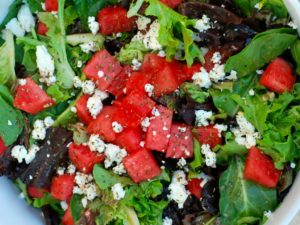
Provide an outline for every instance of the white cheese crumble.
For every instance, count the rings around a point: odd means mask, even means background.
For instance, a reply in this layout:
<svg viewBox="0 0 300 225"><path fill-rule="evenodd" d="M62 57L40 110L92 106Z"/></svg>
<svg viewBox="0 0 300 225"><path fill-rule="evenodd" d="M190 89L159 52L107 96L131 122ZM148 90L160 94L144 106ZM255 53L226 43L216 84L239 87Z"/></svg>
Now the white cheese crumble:
<svg viewBox="0 0 300 225"><path fill-rule="evenodd" d="M154 107L151 112L152 114L153 115L157 117L160 116L160 113L156 107Z"/></svg>
<svg viewBox="0 0 300 225"><path fill-rule="evenodd" d="M134 58L131 63L133 65L131 66L134 71L140 70L140 69L142 65L142 63L135 58Z"/></svg>
<svg viewBox="0 0 300 225"><path fill-rule="evenodd" d="M123 130L124 129L122 125L116 121L113 121L112 124L112 128L115 133L121 133Z"/></svg>
<svg viewBox="0 0 300 225"><path fill-rule="evenodd" d="M258 75L262 75L264 72L264 70L256 70L256 72Z"/></svg>
<svg viewBox="0 0 300 225"><path fill-rule="evenodd" d="M150 119L151 118L147 117L141 122L142 129L146 131L148 127L149 127L151 123L150 124Z"/></svg>
<svg viewBox="0 0 300 225"><path fill-rule="evenodd" d="M255 95L255 91L252 89L250 89L248 93L250 96L254 96Z"/></svg>
<svg viewBox="0 0 300 225"><path fill-rule="evenodd" d="M87 80L83 82L82 85L82 90L84 94L92 95L94 93L95 89L95 85L93 81L91 80Z"/></svg>
<svg viewBox="0 0 300 225"><path fill-rule="evenodd" d="M44 45L40 45L36 47L36 61L38 69L39 69L40 77L39 81L42 83L46 83L47 86L49 86L56 82L56 78L54 74L55 67L53 58L52 57L49 53L47 49Z"/></svg>
<svg viewBox="0 0 300 225"><path fill-rule="evenodd" d="M290 21L287 25L293 29L297 30L298 26L297 28L297 24L292 21Z"/></svg>
<svg viewBox="0 0 300 225"><path fill-rule="evenodd" d="M138 30L146 30L148 24L151 23L151 19L147 17L143 16L139 16L137 20L136 21L136 25L137 23Z"/></svg>
<svg viewBox="0 0 300 225"><path fill-rule="evenodd" d="M148 95L150 98L153 94L154 88L154 86L148 83L146 85L145 83L144 89L145 91Z"/></svg>
<svg viewBox="0 0 300 225"><path fill-rule="evenodd" d="M71 112L76 113L77 113L77 108L74 106L73 105L70 109Z"/></svg>
<svg viewBox="0 0 300 225"><path fill-rule="evenodd" d="M196 125L199 126L205 126L209 125L208 119L210 119L212 117L213 113L212 111L198 110L195 111L196 119Z"/></svg>
<svg viewBox="0 0 300 225"><path fill-rule="evenodd" d="M201 19L198 19L194 27L200 32L205 32L207 30L211 28L210 18L208 16L204 14Z"/></svg>
<svg viewBox="0 0 300 225"><path fill-rule="evenodd" d="M187 185L186 175L185 175L184 171L180 170L173 172L173 174L172 181L168 188L168 189L170 192L171 193L167 196L170 200L174 200L178 205L178 208L183 208L184 203L190 194L188 190L186 190L185 185Z"/></svg>
<svg viewBox="0 0 300 225"><path fill-rule="evenodd" d="M296 166L297 165L293 162L292 163L291 161L290 166L293 170Z"/></svg>
<svg viewBox="0 0 300 225"><path fill-rule="evenodd" d="M233 80L237 80L237 72L233 70L231 70L230 73L230 75L226 76L225 79L231 80L235 81Z"/></svg>
<svg viewBox="0 0 300 225"><path fill-rule="evenodd" d="M211 60L214 64L220 64L222 59L222 57L220 53L221 52L215 52L212 57Z"/></svg>
<svg viewBox="0 0 300 225"><path fill-rule="evenodd" d="M65 172L65 168L63 167L58 167L56 170L57 175L61 175L59 176L64 175Z"/></svg>
<svg viewBox="0 0 300 225"><path fill-rule="evenodd" d="M19 85L23 86L26 85L27 82L26 79L19 79L18 81Z"/></svg>
<svg viewBox="0 0 300 225"><path fill-rule="evenodd" d="M258 139L260 138L260 134L257 132L255 132L255 127L245 118L243 113L242 112L238 112L238 113L236 116L236 120L238 124L238 128L232 128L231 130L235 136L235 141L239 144L244 146L249 149L250 148L256 145L256 139Z"/></svg>
<svg viewBox="0 0 300 225"><path fill-rule="evenodd" d="M101 70L99 70L97 74L99 78L105 77L103 76L105 75L104 72Z"/></svg>
<svg viewBox="0 0 300 225"><path fill-rule="evenodd" d="M89 139L88 144L89 147L91 151L94 151L99 153L103 153L105 149L106 145L103 140L99 137L99 135L92 134Z"/></svg>
<svg viewBox="0 0 300 225"><path fill-rule="evenodd" d="M91 31L94 35L97 34L97 33L99 29L99 24L95 19L95 17L89 16L88 19L88 26Z"/></svg>
<svg viewBox="0 0 300 225"><path fill-rule="evenodd" d="M173 224L173 220L171 219L172 218L167 217L163 218L163 225L172 225Z"/></svg>
<svg viewBox="0 0 300 225"><path fill-rule="evenodd" d="M100 112L102 111L103 107L103 105L100 97L96 95L94 95L90 97L89 98L87 102L87 107L92 117L95 119Z"/></svg>
<svg viewBox="0 0 300 225"><path fill-rule="evenodd" d="M92 201L97 195L97 189L95 184L93 180L93 176L90 174L86 174L78 172L77 172L75 176L75 184L76 184L73 189L73 193L76 194L85 195L85 196L87 200Z"/></svg>
<svg viewBox="0 0 300 225"><path fill-rule="evenodd" d="M180 158L178 162L177 161L177 165L181 168L185 167L187 163L185 159L184 158Z"/></svg>
<svg viewBox="0 0 300 225"><path fill-rule="evenodd" d="M27 4L23 4L25 5L22 5L17 15L18 20L21 26L26 32L30 32L35 26L35 19L32 14L28 5Z"/></svg>
<svg viewBox="0 0 300 225"><path fill-rule="evenodd" d="M77 63L77 68L81 68L83 64L84 63L80 60L78 60Z"/></svg>
<svg viewBox="0 0 300 225"><path fill-rule="evenodd" d="M15 36L19 37L23 37L25 35L25 31L21 26L21 25L17 19L15 18L11 19L6 25L6 29L11 31Z"/></svg>
<svg viewBox="0 0 300 225"><path fill-rule="evenodd" d="M88 203L88 201L86 197L83 197L81 200L81 201L83 208L86 208Z"/></svg>
<svg viewBox="0 0 300 225"><path fill-rule="evenodd" d="M40 149L37 145L33 145L27 150L24 145L17 145L12 148L11 155L13 158L17 159L18 163L22 163L24 159L27 165L28 164L32 162L36 155L36 154Z"/></svg>
<svg viewBox="0 0 300 225"><path fill-rule="evenodd" d="M114 173L119 175L126 174L126 171L123 163L118 164L117 166L113 167L113 171Z"/></svg>
<svg viewBox="0 0 300 225"><path fill-rule="evenodd" d="M126 153L125 149L121 149L119 146L112 144L108 144L106 145L105 154L106 157L104 163L105 168L111 167L114 162L118 165L120 164L125 156L127 156L127 151Z"/></svg>
<svg viewBox="0 0 300 225"><path fill-rule="evenodd" d="M74 174L76 172L76 168L74 164L69 164L67 168L67 173L70 174Z"/></svg>
<svg viewBox="0 0 300 225"><path fill-rule="evenodd" d="M40 140L44 140L46 136L46 129L47 129L53 125L54 121L50 116L48 116L43 119L45 120L39 120L39 119L34 122L33 129L31 134L33 139Z"/></svg>
<svg viewBox="0 0 300 225"><path fill-rule="evenodd" d="M61 201L60 204L61 208L65 211L68 209L68 205L66 201Z"/></svg>
<svg viewBox="0 0 300 225"><path fill-rule="evenodd" d="M94 52L97 50L96 47L96 43L94 42L89 42L81 44L80 45L81 50L85 53Z"/></svg>
<svg viewBox="0 0 300 225"><path fill-rule="evenodd" d="M13 125L11 121L9 120L8 119L7 124L8 126L12 126Z"/></svg>
<svg viewBox="0 0 300 225"><path fill-rule="evenodd" d="M198 72L194 74L193 73L192 79L194 84L196 84L201 87L208 88L212 85L212 83L210 79L209 73L204 69L206 68L201 67L200 72Z"/></svg>
<svg viewBox="0 0 300 225"><path fill-rule="evenodd" d="M52 117L48 116L44 118L44 124L45 128L49 128L50 127L54 124L54 119L53 121Z"/></svg>
<svg viewBox="0 0 300 225"><path fill-rule="evenodd" d="M218 130L218 136L221 137L222 136L222 132L223 132L227 131L228 127L227 125L221 124L216 124L215 123L214 128Z"/></svg>
<svg viewBox="0 0 300 225"><path fill-rule="evenodd" d="M264 216L268 218L270 218L272 215L272 213L269 209L268 211L264 211Z"/></svg>
<svg viewBox="0 0 300 225"><path fill-rule="evenodd" d="M216 153L212 151L211 150L209 145L207 144L205 144L201 146L201 153L205 156L205 160L206 166L214 168L216 168Z"/></svg>
<svg viewBox="0 0 300 225"><path fill-rule="evenodd" d="M75 88L82 88L83 83L79 77L78 76L74 76L73 80L73 84Z"/></svg>
<svg viewBox="0 0 300 225"><path fill-rule="evenodd" d="M115 183L117 184L113 185L111 189L113 194L113 198L116 200L119 200L124 198L125 197L125 193L126 193L121 184L119 183Z"/></svg>

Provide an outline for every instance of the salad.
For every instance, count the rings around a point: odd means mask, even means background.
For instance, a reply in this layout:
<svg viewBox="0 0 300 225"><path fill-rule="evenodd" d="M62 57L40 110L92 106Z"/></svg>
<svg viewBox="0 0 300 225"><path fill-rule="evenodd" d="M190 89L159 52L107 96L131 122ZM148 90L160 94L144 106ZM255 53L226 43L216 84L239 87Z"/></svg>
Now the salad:
<svg viewBox="0 0 300 225"><path fill-rule="evenodd" d="M231 225L264 224L286 196L300 167L300 78L300 41L294 24L281 0L228 0L224 1L212 0L30 0L14 0L0 28L0 175L9 177L21 191L21 195L28 204L41 209L46 225L173 225Z"/></svg>

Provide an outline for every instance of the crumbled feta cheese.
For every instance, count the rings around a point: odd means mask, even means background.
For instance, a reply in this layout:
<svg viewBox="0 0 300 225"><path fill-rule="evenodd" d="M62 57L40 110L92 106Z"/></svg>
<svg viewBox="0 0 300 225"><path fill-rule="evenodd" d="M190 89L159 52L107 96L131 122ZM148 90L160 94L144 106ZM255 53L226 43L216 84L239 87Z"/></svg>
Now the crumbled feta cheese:
<svg viewBox="0 0 300 225"><path fill-rule="evenodd" d="M90 174L86 174L78 172L77 172L75 176L75 184L76 184L73 189L73 193L76 194L78 194L85 195L87 200L91 201L92 200L97 196L97 189L95 184L93 181L93 176Z"/></svg>
<svg viewBox="0 0 300 225"><path fill-rule="evenodd" d="M147 94L148 92L148 96L151 97L153 95L154 87L154 86L148 83L146 85L145 83L144 89Z"/></svg>
<svg viewBox="0 0 300 225"><path fill-rule="evenodd" d="M172 218L167 217L163 218L163 225L172 225L173 224L173 220L171 219Z"/></svg>
<svg viewBox="0 0 300 225"><path fill-rule="evenodd" d="M153 115L157 117L160 116L160 113L157 108L154 107L151 112L152 114Z"/></svg>
<svg viewBox="0 0 300 225"><path fill-rule="evenodd" d="M34 123L32 132L31 134L33 139L40 140L44 140L46 136L46 130L43 120L36 120Z"/></svg>
<svg viewBox="0 0 300 225"><path fill-rule="evenodd" d="M48 87L49 86L56 82L56 78L54 74L55 67L53 58L52 57L49 53L47 49L44 45L40 45L36 47L36 61L38 69L39 69L40 77L39 81L43 83L46 83Z"/></svg>
<svg viewBox="0 0 300 225"><path fill-rule="evenodd" d="M293 162L292 163L291 161L290 166L293 170L296 166L297 165Z"/></svg>
<svg viewBox="0 0 300 225"><path fill-rule="evenodd" d="M268 211L264 211L264 216L268 218L270 218L272 215L272 213L269 209Z"/></svg>
<svg viewBox="0 0 300 225"><path fill-rule="evenodd" d="M26 164L27 164L31 163L34 159L36 155L36 153L40 150L39 146L38 146L34 144L33 144L29 149L25 158L25 160Z"/></svg>
<svg viewBox="0 0 300 225"><path fill-rule="evenodd" d="M115 200L119 200L125 197L125 191L120 183L115 183L117 184L113 185L111 189L112 189L113 196Z"/></svg>
<svg viewBox="0 0 300 225"><path fill-rule="evenodd" d="M120 32L118 32L118 34L117 32L115 36L118 37L122 37L122 33Z"/></svg>
<svg viewBox="0 0 300 225"><path fill-rule="evenodd" d="M123 163L120 163L120 164L114 167L112 168L114 169L112 169L114 173L119 175L126 174L126 171L124 166Z"/></svg>
<svg viewBox="0 0 300 225"><path fill-rule="evenodd" d="M112 144L107 144L105 151L105 155L106 157L104 163L105 168L107 168L109 167L115 162L117 165L121 163L123 159L127 154L127 153L123 148L122 150L119 146Z"/></svg>
<svg viewBox="0 0 300 225"><path fill-rule="evenodd" d="M19 79L18 81L19 85L23 86L26 85L27 82L26 79Z"/></svg>
<svg viewBox="0 0 300 225"><path fill-rule="evenodd" d="M297 30L298 26L297 28L297 24L292 21L290 21L287 25L293 29Z"/></svg>
<svg viewBox="0 0 300 225"><path fill-rule="evenodd" d="M223 132L227 131L228 127L227 125L221 124L215 124L214 127L215 128L218 130L218 136L221 137L222 136L222 132Z"/></svg>
<svg viewBox="0 0 300 225"><path fill-rule="evenodd" d="M77 68L81 68L83 64L84 63L80 60L78 60L77 63Z"/></svg>
<svg viewBox="0 0 300 225"><path fill-rule="evenodd" d="M73 84L75 88L82 88L83 83L79 77L78 76L74 76L73 80Z"/></svg>
<svg viewBox="0 0 300 225"><path fill-rule="evenodd" d="M74 174L76 172L76 168L74 164L69 164L69 166L67 168L67 173L70 174Z"/></svg>
<svg viewBox="0 0 300 225"><path fill-rule="evenodd" d="M112 124L113 131L116 133L121 133L123 130L123 126L119 123L117 121L113 121Z"/></svg>
<svg viewBox="0 0 300 225"><path fill-rule="evenodd" d="M254 96L255 95L255 91L252 89L250 89L248 93L250 96Z"/></svg>
<svg viewBox="0 0 300 225"><path fill-rule="evenodd" d="M24 145L17 145L13 147L11 151L11 156L16 159L17 159L18 163L22 163L22 161L26 158L27 154L27 150Z"/></svg>
<svg viewBox="0 0 300 225"><path fill-rule="evenodd" d="M264 70L256 70L256 72L258 75L262 75L264 72Z"/></svg>
<svg viewBox="0 0 300 225"><path fill-rule="evenodd" d="M103 76L105 75L104 72L101 70L99 70L97 74L99 78L105 77Z"/></svg>
<svg viewBox="0 0 300 225"><path fill-rule="evenodd" d="M212 151L211 150L209 145L207 144L205 144L201 146L201 151L204 156L205 156L205 160L206 166L214 168L216 168L216 153Z"/></svg>
<svg viewBox="0 0 300 225"><path fill-rule="evenodd" d="M101 139L100 139L99 135L92 134L89 139L88 144L89 147L91 151L95 151L99 153L103 153L106 145L105 144L103 140Z"/></svg>
<svg viewBox="0 0 300 225"><path fill-rule="evenodd" d="M141 125L143 129L144 131L144 129L147 130L147 129L150 125L151 124L150 121L149 117L146 117L141 123Z"/></svg>
<svg viewBox="0 0 300 225"><path fill-rule="evenodd" d="M185 159L184 158L180 158L178 162L177 161L177 165L181 168L184 168L182 167L186 166L187 163Z"/></svg>
<svg viewBox="0 0 300 225"><path fill-rule="evenodd" d="M164 50L160 50L157 55L161 57L165 57L166 56L166 52Z"/></svg>
<svg viewBox="0 0 300 225"><path fill-rule="evenodd" d="M208 88L212 85L212 84L209 74L206 70L205 68L201 67L200 72L195 73L192 77L193 83L201 87Z"/></svg>
<svg viewBox="0 0 300 225"><path fill-rule="evenodd" d="M143 148L145 145L145 141L141 141L139 144L139 146Z"/></svg>
<svg viewBox="0 0 300 225"><path fill-rule="evenodd" d="M57 174L61 176L62 174L63 176L65 172L65 168L63 167L58 167L56 171Z"/></svg>
<svg viewBox="0 0 300 225"><path fill-rule="evenodd" d="M168 189L170 192L171 193L167 196L170 200L174 200L178 205L178 208L183 208L184 203L188 197L190 193L186 190L185 186L187 183L186 176L184 172L180 170L173 172L173 174L172 181L168 188Z"/></svg>
<svg viewBox="0 0 300 225"><path fill-rule="evenodd" d="M92 95L94 93L95 89L95 85L93 81L91 80L87 80L83 82L82 85L82 90L84 94Z"/></svg>
<svg viewBox="0 0 300 225"><path fill-rule="evenodd" d="M135 71L140 70L140 69L142 65L142 63L136 59L133 59L132 62L132 69Z"/></svg>
<svg viewBox="0 0 300 225"><path fill-rule="evenodd" d="M100 113L103 108L103 106L102 102L101 97L97 95L94 95L90 97L89 98L87 102L87 107L90 113L94 119L96 118L99 113Z"/></svg>
<svg viewBox="0 0 300 225"><path fill-rule="evenodd" d="M187 131L187 128L185 127L178 127L177 129L181 132L183 133Z"/></svg>
<svg viewBox="0 0 300 225"><path fill-rule="evenodd" d="M25 35L25 31L21 26L19 22L16 18L14 18L10 20L6 25L6 29L11 31L15 36L19 37L23 37Z"/></svg>
<svg viewBox="0 0 300 225"><path fill-rule="evenodd" d="M147 17L143 16L139 16L137 20L136 21L136 25L137 23L138 30L146 30L148 24L151 23L151 19Z"/></svg>
<svg viewBox="0 0 300 225"><path fill-rule="evenodd" d="M212 57L211 60L214 64L221 64L222 57L220 53L221 52L215 52Z"/></svg>
<svg viewBox="0 0 300 225"><path fill-rule="evenodd" d="M8 126L12 126L13 125L11 121L9 119L7 122Z"/></svg>
<svg viewBox="0 0 300 225"><path fill-rule="evenodd" d="M91 31L94 35L97 34L97 33L99 29L99 24L96 20L95 17L89 16L88 19L88 26Z"/></svg>
<svg viewBox="0 0 300 225"><path fill-rule="evenodd" d="M83 208L86 208L88 203L88 201L86 197L83 197L81 200L81 201Z"/></svg>
<svg viewBox="0 0 300 225"><path fill-rule="evenodd" d="M41 5L42 8L45 12L46 10L45 2L42 2Z"/></svg>
<svg viewBox="0 0 300 225"><path fill-rule="evenodd" d="M238 124L238 128L232 128L231 130L235 136L235 141L239 144L244 146L249 149L250 148L256 145L256 139L259 139L260 137L259 133L257 132L255 132L255 128L244 116L242 112L238 112L238 113L236 116L236 120Z"/></svg>
<svg viewBox="0 0 300 225"><path fill-rule="evenodd" d="M74 106L73 105L70 109L71 112L76 113L77 113L77 108Z"/></svg>
<svg viewBox="0 0 300 225"><path fill-rule="evenodd" d="M198 19L194 27L200 32L204 32L209 29L211 28L210 20L208 16L204 14L201 19Z"/></svg>
<svg viewBox="0 0 300 225"><path fill-rule="evenodd" d="M44 124L45 128L49 128L50 127L54 124L54 119L53 121L52 117L48 116L44 118Z"/></svg>
<svg viewBox="0 0 300 225"><path fill-rule="evenodd" d="M103 91L97 89L94 94L94 95L98 96L101 100L104 100L109 97L109 94L107 92Z"/></svg>
<svg viewBox="0 0 300 225"><path fill-rule="evenodd" d="M222 64L223 65L217 64L215 64L213 68L209 73L209 76L212 81L216 83L220 81L225 79L226 74L224 70L224 65Z"/></svg>
<svg viewBox="0 0 300 225"><path fill-rule="evenodd" d="M196 125L199 126L205 126L209 125L208 118L209 120L212 116L213 115L212 111L198 110L195 111L196 119Z"/></svg>
<svg viewBox="0 0 300 225"><path fill-rule="evenodd" d="M18 20L21 26L26 32L30 32L35 26L35 19L32 14L28 5L27 4L23 4L25 5L22 5L17 15Z"/></svg>
<svg viewBox="0 0 300 225"><path fill-rule="evenodd" d="M68 209L68 205L66 201L61 201L60 204L61 208L65 211Z"/></svg>
<svg viewBox="0 0 300 225"><path fill-rule="evenodd" d="M94 52L97 50L96 47L96 43L94 42L89 42L81 44L80 45L81 50L85 53Z"/></svg>
<svg viewBox="0 0 300 225"><path fill-rule="evenodd" d="M237 72L233 70L231 70L230 73L230 75L226 76L225 79L231 80L235 81L233 80L237 80Z"/></svg>

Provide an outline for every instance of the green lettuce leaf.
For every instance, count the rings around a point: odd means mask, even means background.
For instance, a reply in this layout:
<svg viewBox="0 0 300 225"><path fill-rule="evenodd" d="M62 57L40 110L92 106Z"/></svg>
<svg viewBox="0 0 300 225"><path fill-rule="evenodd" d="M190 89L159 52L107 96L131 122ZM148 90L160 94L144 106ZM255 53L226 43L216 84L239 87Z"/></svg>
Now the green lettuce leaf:
<svg viewBox="0 0 300 225"><path fill-rule="evenodd" d="M200 104L205 102L210 95L209 94L207 91L202 91L200 87L197 85L192 83L186 82L187 83L183 83L180 87L181 95L184 96L186 95L187 96L191 99Z"/></svg>
<svg viewBox="0 0 300 225"><path fill-rule="evenodd" d="M194 158L193 161L189 163L190 167L195 171L201 167L203 165L204 161L204 160L201 154L200 144L195 138L193 141L194 154Z"/></svg>
<svg viewBox="0 0 300 225"><path fill-rule="evenodd" d="M225 72L229 72L233 70L237 72L238 77L242 77L254 72L259 69L272 60L283 53L287 49L294 44L297 39L297 34L292 29L288 28L280 28L278 29L268 30L255 36L253 40L239 53L235 55L230 57L226 62L225 67Z"/></svg>
<svg viewBox="0 0 300 225"><path fill-rule="evenodd" d="M123 64L131 64L133 59L137 59L139 61L143 61L144 56L148 51L147 47L146 49L143 43L138 41L133 41L123 47L121 49L117 57L119 62Z"/></svg>
<svg viewBox="0 0 300 225"><path fill-rule="evenodd" d="M0 84L7 84L5 85L11 86L16 79L15 68L15 51L13 34L9 31L7 30L3 30L2 33L1 37L5 40L5 42L0 48Z"/></svg>
<svg viewBox="0 0 300 225"><path fill-rule="evenodd" d="M184 50L184 57L181 59L187 62L188 66L192 65L195 59L199 59L203 64L204 58L201 51L193 41L193 36L194 32L189 28L194 26L197 20L190 19L178 13L165 5L158 0L146 0L150 4L144 13L148 16L153 16L157 17L160 25L158 40L161 45L165 48L167 57L169 59L173 58L179 50Z"/></svg>
<svg viewBox="0 0 300 225"><path fill-rule="evenodd" d="M83 214L84 210L81 200L82 200L82 196L78 195L79 194L74 194L71 199L70 205L72 216L75 222L76 222L80 219L82 214Z"/></svg>
<svg viewBox="0 0 300 225"><path fill-rule="evenodd" d="M37 208L40 208L47 205L58 204L60 204L60 201L52 197L52 195L50 193L46 192L42 198L35 198L33 201L32 205Z"/></svg>
<svg viewBox="0 0 300 225"><path fill-rule="evenodd" d="M220 207L221 224L226 225L235 225L242 224L259 220L263 217L264 211L273 210L277 205L277 198L276 189L269 189L254 183L243 178L244 166L244 160L238 157L234 157L230 163L227 169L221 176L219 181L220 197L219 207Z"/></svg>
<svg viewBox="0 0 300 225"><path fill-rule="evenodd" d="M296 70L298 75L300 75L300 40L298 39L291 47L291 49L292 55L297 65L297 70Z"/></svg>

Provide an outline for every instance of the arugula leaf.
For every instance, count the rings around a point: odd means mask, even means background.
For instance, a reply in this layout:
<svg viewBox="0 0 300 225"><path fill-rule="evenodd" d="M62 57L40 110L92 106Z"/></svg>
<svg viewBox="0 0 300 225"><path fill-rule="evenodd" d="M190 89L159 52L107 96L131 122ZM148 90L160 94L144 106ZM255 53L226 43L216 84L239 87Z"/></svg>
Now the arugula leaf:
<svg viewBox="0 0 300 225"><path fill-rule="evenodd" d="M130 178L126 177L122 177L117 175L114 173L106 169L99 165L95 165L93 171L93 175L96 182L100 189L106 190L107 189L111 187L115 184L117 183L121 183L123 185L133 185L133 183Z"/></svg>
<svg viewBox="0 0 300 225"><path fill-rule="evenodd" d="M181 59L186 61L189 67L192 65L194 60L198 58L203 64L204 58L201 51L193 41L193 36L194 32L189 28L194 26L197 20L190 19L178 13L159 1L160 0L146 0L150 4L144 13L148 16L153 16L157 17L160 25L158 40L161 45L165 48L167 57L169 59L173 58L182 47L183 45L184 55L185 56Z"/></svg>
<svg viewBox="0 0 300 225"><path fill-rule="evenodd" d="M6 147L12 144L17 140L18 136L22 133L24 124L23 122L23 118L22 113L18 110L15 109L11 104L11 99L12 97L9 91L5 86L1 85L0 86L0 118L1 118L0 123L0 135L5 143ZM9 101L6 100L8 99Z"/></svg>
<svg viewBox="0 0 300 225"><path fill-rule="evenodd" d="M194 171L203 165L204 161L202 155L201 156L200 144L195 138L193 141L194 147L193 145L194 151L194 158L192 162L190 164L191 167Z"/></svg>
<svg viewBox="0 0 300 225"><path fill-rule="evenodd" d="M221 217L221 224L226 225L232 225L243 224L243 222L248 221L251 217L251 221L258 220L263 216L264 211L269 210L273 210L277 206L277 202L276 189L269 189L254 183L243 178L244 164L244 160L238 157L234 157L230 163L227 169L221 176L219 182L220 196L220 200L219 204Z"/></svg>
<svg viewBox="0 0 300 225"><path fill-rule="evenodd" d="M59 0L59 6L58 19L52 14L43 12L38 14L39 20L46 24L48 28L47 36L49 37L49 42L50 48L49 50L54 60L57 73L56 72L57 78L57 82L62 88L69 89L73 87L73 78L75 74L70 65L68 61L66 50L66 42L64 18L64 6L65 0Z"/></svg>
<svg viewBox="0 0 300 225"><path fill-rule="evenodd" d="M146 49L143 43L138 41L133 41L123 47L121 49L117 57L119 62L123 64L131 64L133 59L137 59L139 61L143 61L144 56L148 51L147 47Z"/></svg>
<svg viewBox="0 0 300 225"><path fill-rule="evenodd" d="M50 193L46 192L42 198L36 198L33 200L33 204L32 205L36 208L40 208L47 205L58 204L60 203L60 201L52 197L52 195Z"/></svg>
<svg viewBox="0 0 300 225"><path fill-rule="evenodd" d="M209 96L209 93L201 90L198 85L192 83L186 82L181 85L180 88L181 93L183 96L186 95L196 102L202 104L200 103L204 103Z"/></svg>
<svg viewBox="0 0 300 225"><path fill-rule="evenodd" d="M14 40L13 36L11 32L7 30L3 30L2 33L2 37L5 41L5 42L0 48L0 84L5 84L11 86L16 79L15 68L15 53Z"/></svg>
<svg viewBox="0 0 300 225"><path fill-rule="evenodd" d="M298 39L291 47L291 52L294 59L297 65L297 70L296 70L298 75L300 75L300 40Z"/></svg>
<svg viewBox="0 0 300 225"><path fill-rule="evenodd" d="M14 0L10 6L9 5L8 13L5 17L0 25L0 30L2 30L8 22L12 19L17 16L18 12L21 7L23 3L23 1L21 0L15 0L15 2Z"/></svg>
<svg viewBox="0 0 300 225"><path fill-rule="evenodd" d="M214 104L220 112L228 114L230 116L234 116L237 112L239 108L239 105L233 100L232 96L237 95L241 96L242 97L246 96L251 88L257 83L257 78L258 77L253 74L251 74L251 75L240 78L234 83L233 88L232 90L224 90L210 89L209 92L213 99Z"/></svg>
<svg viewBox="0 0 300 225"><path fill-rule="evenodd" d="M235 94L235 95L232 96L232 99L237 102L242 109L243 109L244 115L260 133L261 134L263 134L266 129L267 129L266 122L269 112L269 107L265 101L263 101L261 97L256 95L257 96L248 96L244 99L243 100L241 96Z"/></svg>
<svg viewBox="0 0 300 225"><path fill-rule="evenodd" d="M71 211L72 215L73 218L76 223L79 219L80 219L82 214L83 214L84 210L81 200L82 200L82 196L78 195L79 194L74 194L71 199L70 206Z"/></svg>
<svg viewBox="0 0 300 225"><path fill-rule="evenodd" d="M225 72L236 71L238 76L242 77L254 72L262 67L273 59L280 55L297 40L297 35L292 29L284 28L280 28L266 31L255 36L253 40L239 53L235 55L230 57L226 62L225 67Z"/></svg>
<svg viewBox="0 0 300 225"><path fill-rule="evenodd" d="M226 143L223 145L222 146L218 145L214 150L218 151L217 154L217 162L223 164L221 163L227 162L233 157L231 156L239 155L243 155L247 153L248 151L248 149L244 146L237 144L234 139L235 139L234 135L230 132L227 132L225 136Z"/></svg>

